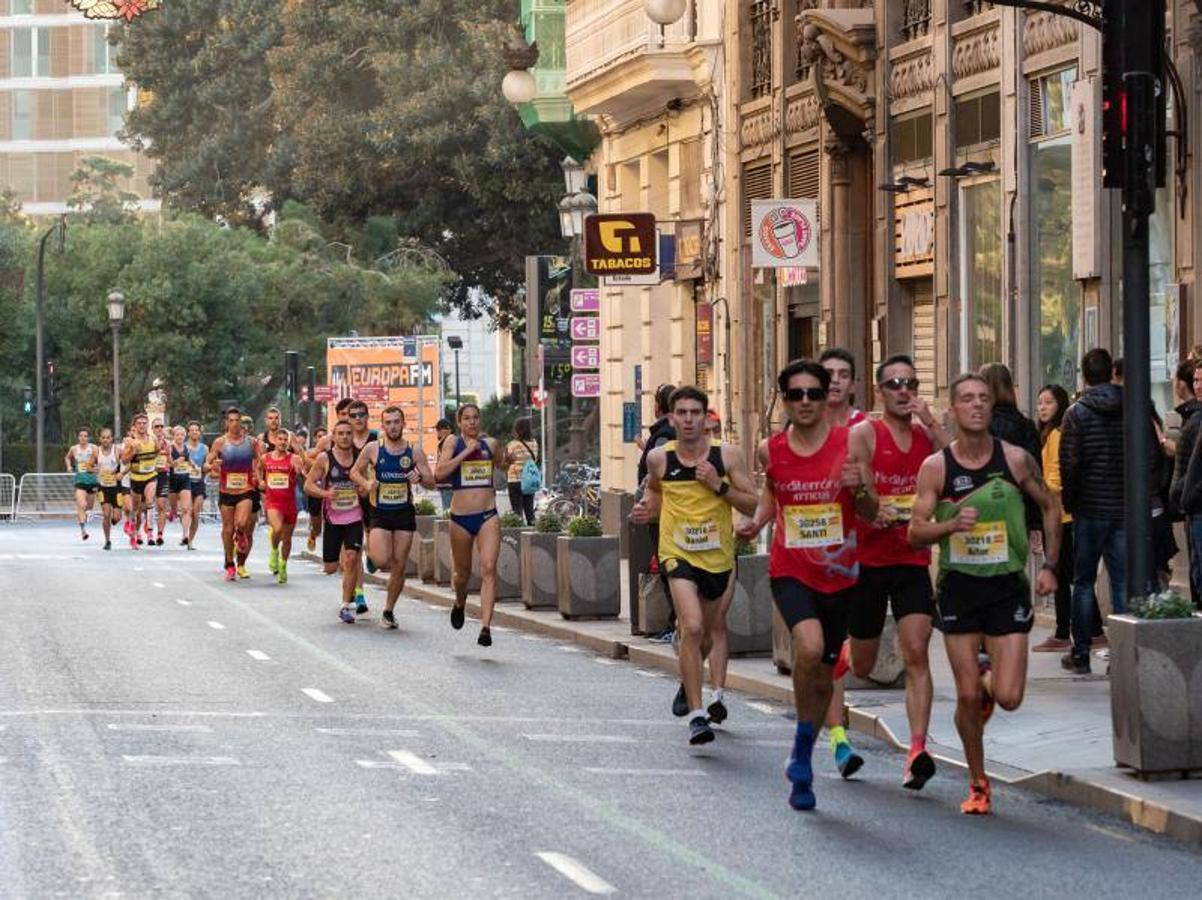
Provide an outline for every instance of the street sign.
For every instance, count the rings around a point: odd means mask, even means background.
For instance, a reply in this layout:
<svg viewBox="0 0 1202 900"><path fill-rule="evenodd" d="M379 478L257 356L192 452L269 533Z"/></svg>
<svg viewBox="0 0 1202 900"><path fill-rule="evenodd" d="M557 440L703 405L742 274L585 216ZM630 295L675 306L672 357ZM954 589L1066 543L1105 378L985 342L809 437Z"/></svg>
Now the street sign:
<svg viewBox="0 0 1202 900"><path fill-rule="evenodd" d="M598 313L600 309L600 291L596 289L572 289L570 293L570 310L574 313Z"/></svg>
<svg viewBox="0 0 1202 900"><path fill-rule="evenodd" d="M333 402L336 398L336 391L335 387L328 385L316 385L314 389L315 397L316 402L320 402L324 403ZM309 402L309 387L306 385L301 387L300 396L301 402Z"/></svg>
<svg viewBox="0 0 1202 900"><path fill-rule="evenodd" d="M548 396L545 390L540 391L536 386L531 389L531 406L536 409L541 409L547 404Z"/></svg>
<svg viewBox="0 0 1202 900"><path fill-rule="evenodd" d="M417 355L417 338L404 338L402 346L402 356L405 358L415 358Z"/></svg>
<svg viewBox="0 0 1202 900"><path fill-rule="evenodd" d="M582 398L595 398L601 396L601 375L596 373L577 373L572 375L571 382L571 393L573 397Z"/></svg>
<svg viewBox="0 0 1202 900"><path fill-rule="evenodd" d="M655 216L651 213L619 213L615 214L595 214L585 219L585 270L594 275L631 274L649 274L658 267L658 245Z"/></svg>
<svg viewBox="0 0 1202 900"><path fill-rule="evenodd" d="M599 341L601 332L600 319L594 316L573 316L570 322L570 335L573 342L588 341Z"/></svg>
<svg viewBox="0 0 1202 900"><path fill-rule="evenodd" d="M599 345L579 345L573 347L571 359L573 369L595 370L600 368L601 355Z"/></svg>
<svg viewBox="0 0 1202 900"><path fill-rule="evenodd" d="M799 266L819 269L817 201L792 199L752 200L752 222L753 268L778 268Z"/></svg>
<svg viewBox="0 0 1202 900"><path fill-rule="evenodd" d="M636 442L640 430L638 403L634 402L623 402L623 443L632 443Z"/></svg>
<svg viewBox="0 0 1202 900"><path fill-rule="evenodd" d="M605 276L603 282L604 286L652 286L660 284L666 279L674 277L676 262L676 238L674 234L667 234L657 231L658 243L658 259L656 267L648 273L612 273Z"/></svg>

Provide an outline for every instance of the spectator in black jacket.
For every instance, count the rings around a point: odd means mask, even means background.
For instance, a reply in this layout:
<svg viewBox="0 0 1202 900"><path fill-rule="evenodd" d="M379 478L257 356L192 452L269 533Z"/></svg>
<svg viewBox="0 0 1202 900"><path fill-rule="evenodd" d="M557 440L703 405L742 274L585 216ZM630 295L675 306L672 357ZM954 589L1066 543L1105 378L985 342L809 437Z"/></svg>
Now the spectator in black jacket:
<svg viewBox="0 0 1202 900"><path fill-rule="evenodd" d="M991 363L982 367L979 373L989 386L995 399L990 431L993 436L1026 450L1035 461L1037 470L1042 471L1042 444L1038 426L1018 409L1013 379L1008 367L1000 363ZM1025 509L1028 532L1042 532L1042 517L1038 506L1029 498L1025 498Z"/></svg>
<svg viewBox="0 0 1202 900"><path fill-rule="evenodd" d="M1202 416L1196 413L1202 405L1196 400L1181 403L1177 410L1185 421L1176 443L1174 458L1174 470L1170 488L1170 507L1185 516L1191 595L1194 605L1198 607L1202 598L1202 500L1197 491L1191 490L1187 496L1185 490L1186 477L1191 459L1197 451L1198 437L1202 427ZM1202 366L1196 366L1192 372L1192 383L1195 396L1202 391Z"/></svg>

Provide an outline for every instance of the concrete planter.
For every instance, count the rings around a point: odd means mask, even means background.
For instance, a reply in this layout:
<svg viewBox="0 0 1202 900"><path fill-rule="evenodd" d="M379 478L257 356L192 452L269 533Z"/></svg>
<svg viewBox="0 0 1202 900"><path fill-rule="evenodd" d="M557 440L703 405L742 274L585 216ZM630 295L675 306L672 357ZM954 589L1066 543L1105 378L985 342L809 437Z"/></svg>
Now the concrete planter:
<svg viewBox="0 0 1202 900"><path fill-rule="evenodd" d="M620 557L626 560L629 556L629 523L628 518L634 506L634 494L624 491L602 491L601 496L600 516L603 532L608 535L618 535L620 540Z"/></svg>
<svg viewBox="0 0 1202 900"><path fill-rule="evenodd" d="M649 572L651 560L656 548L651 525L637 525L627 522L625 526L628 546L627 596L630 600L631 633L635 635L653 633L643 624L638 604L640 577Z"/></svg>
<svg viewBox="0 0 1202 900"><path fill-rule="evenodd" d="M522 574L520 536L527 529L523 527L501 528L500 547L497 566L497 600L513 600L522 597ZM480 562L479 553L474 553L473 557L472 578L470 584L481 583Z"/></svg>
<svg viewBox="0 0 1202 900"><path fill-rule="evenodd" d="M576 538L561 534L557 541L558 605L561 616L567 619L586 618L616 618L621 614L621 590L619 540L617 536L588 537Z"/></svg>
<svg viewBox="0 0 1202 900"><path fill-rule="evenodd" d="M669 627L672 604L659 575L641 574L639 578L639 587L637 595L639 622L644 634L652 636L662 633Z"/></svg>
<svg viewBox="0 0 1202 900"><path fill-rule="evenodd" d="M420 540L424 537L432 537L435 516L416 516L417 525L406 567L405 574L409 577L417 577L421 575L420 552Z"/></svg>
<svg viewBox="0 0 1202 900"><path fill-rule="evenodd" d="M520 535L521 561L520 577L521 583L521 597L526 608L554 608L558 606L558 590L556 554L556 542L560 535L556 533L542 533L535 531L523 531Z"/></svg>
<svg viewBox="0 0 1202 900"><path fill-rule="evenodd" d="M1163 773L1202 770L1202 653L1202 618L1154 620L1140 619L1128 615L1108 616L1110 651L1110 682L1115 762L1143 773Z"/></svg>
<svg viewBox="0 0 1202 900"><path fill-rule="evenodd" d="M435 583L442 585L448 585L452 583L453 567L453 562L450 544L450 531L451 523L449 519L438 518L435 523L434 539L435 557ZM481 584L478 571L478 566L473 553L473 570L467 585L467 592L478 592Z"/></svg>
<svg viewBox="0 0 1202 900"><path fill-rule="evenodd" d="M415 540L415 550L418 562L418 573L421 580L425 583L434 583L435 554L433 537L425 538L418 536Z"/></svg>
<svg viewBox="0 0 1202 900"><path fill-rule="evenodd" d="M766 654L772 651L772 615L774 608L768 575L768 554L753 554L737 557L734 575L735 585L727 620L729 651L732 656Z"/></svg>

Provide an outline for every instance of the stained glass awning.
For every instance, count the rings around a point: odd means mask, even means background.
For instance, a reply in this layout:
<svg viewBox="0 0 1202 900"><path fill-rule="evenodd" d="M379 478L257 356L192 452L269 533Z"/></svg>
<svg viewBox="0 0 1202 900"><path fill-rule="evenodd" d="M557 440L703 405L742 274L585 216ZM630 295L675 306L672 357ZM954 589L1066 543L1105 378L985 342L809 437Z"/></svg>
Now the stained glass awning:
<svg viewBox="0 0 1202 900"><path fill-rule="evenodd" d="M70 0L71 6L80 11L89 19L104 19L113 20L122 19L129 22L147 12L161 8L161 0Z"/></svg>

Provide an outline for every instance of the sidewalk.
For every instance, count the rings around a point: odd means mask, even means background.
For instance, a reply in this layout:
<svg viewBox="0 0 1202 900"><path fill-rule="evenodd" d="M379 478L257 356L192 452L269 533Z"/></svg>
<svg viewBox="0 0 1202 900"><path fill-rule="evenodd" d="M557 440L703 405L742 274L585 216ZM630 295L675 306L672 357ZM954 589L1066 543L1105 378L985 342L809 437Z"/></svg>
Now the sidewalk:
<svg viewBox="0 0 1202 900"><path fill-rule="evenodd" d="M988 772L996 780L1037 791L1066 802L1119 816L1139 826L1202 847L1202 779L1147 782L1114 765L1111 747L1109 680L1102 674L1075 678L1062 671L1057 653L1030 653L1028 690L1022 707L1012 714L998 710L990 721L985 743ZM578 644L604 656L675 673L677 663L671 646L631 634L625 601L620 619L600 621L567 621L555 610L529 610L519 601L499 601L493 619L498 625ZM901 750L907 749L908 733L903 690L847 690L849 728L892 744ZM947 658L936 634L930 655L935 692L928 746L937 759L956 766L964 765L954 724L955 700L954 684ZM778 673L770 658L737 658L730 660L727 687L793 708L791 679ZM413 597L449 608L455 598L449 588L410 579L404 592ZM1037 626L1030 636L1032 646L1049 634L1047 627ZM468 612L478 613L478 595L468 595ZM1105 663L1095 658L1095 672L1105 672ZM379 576L365 576L369 583L383 585ZM318 562L317 556L302 552L301 557Z"/></svg>

